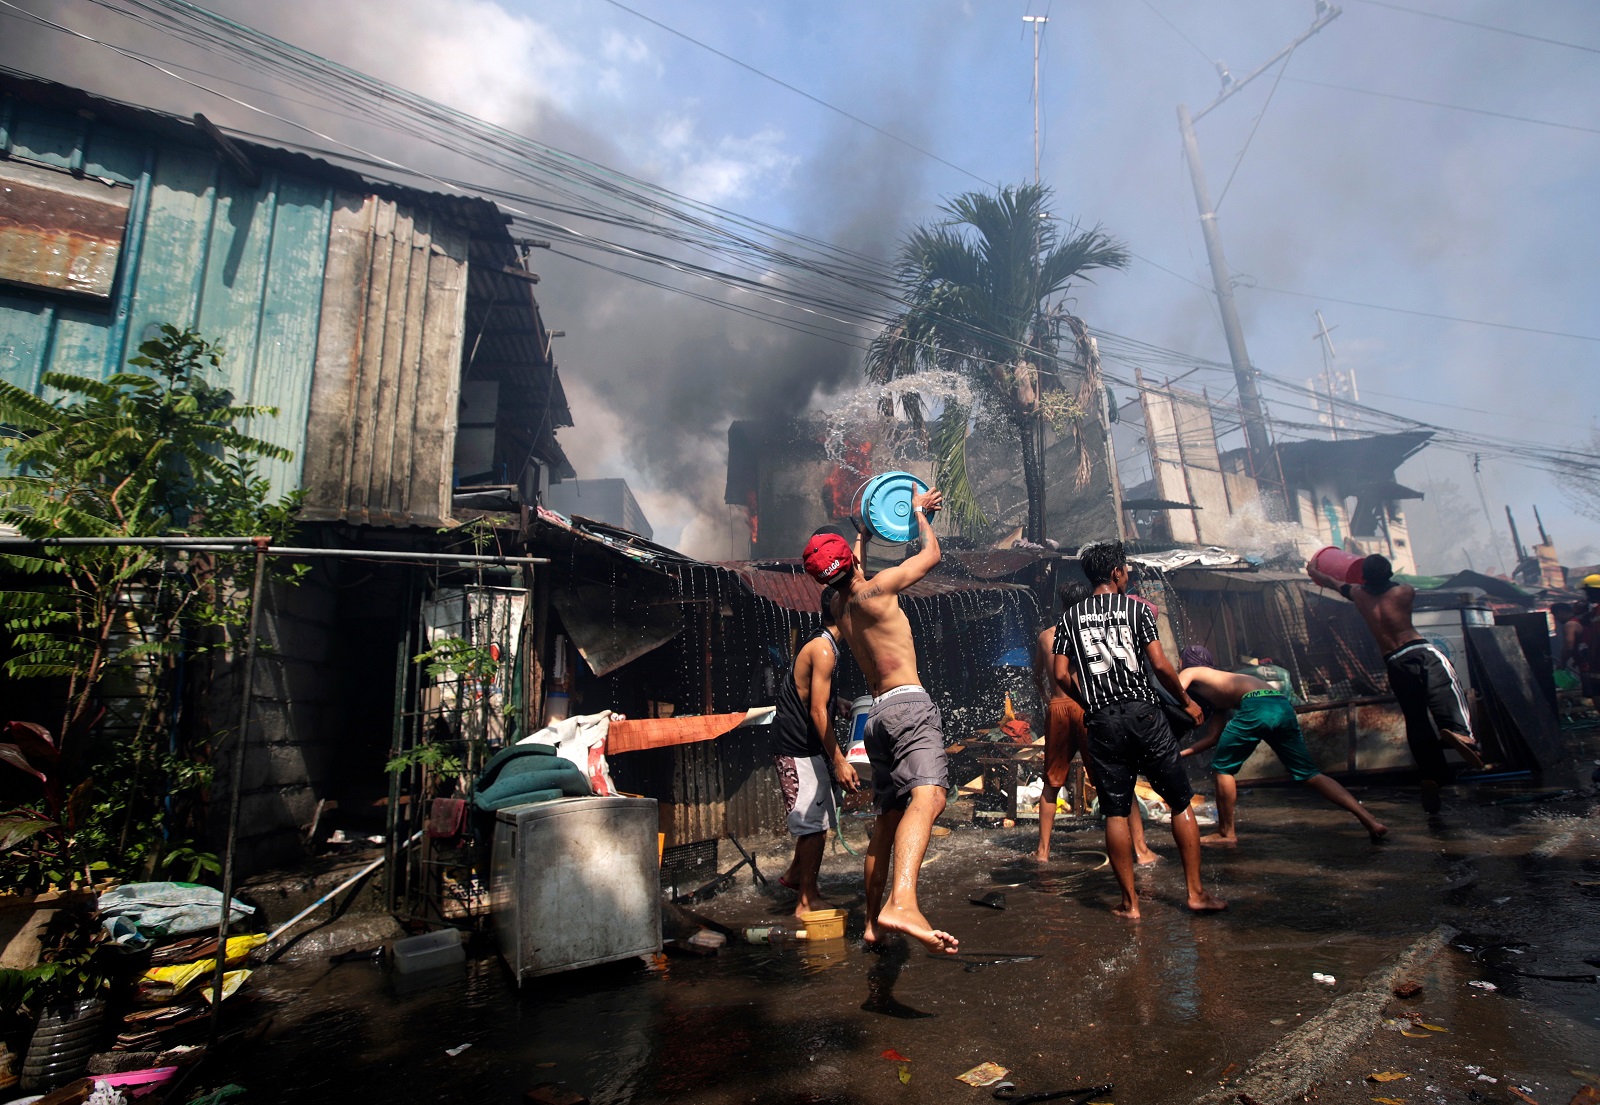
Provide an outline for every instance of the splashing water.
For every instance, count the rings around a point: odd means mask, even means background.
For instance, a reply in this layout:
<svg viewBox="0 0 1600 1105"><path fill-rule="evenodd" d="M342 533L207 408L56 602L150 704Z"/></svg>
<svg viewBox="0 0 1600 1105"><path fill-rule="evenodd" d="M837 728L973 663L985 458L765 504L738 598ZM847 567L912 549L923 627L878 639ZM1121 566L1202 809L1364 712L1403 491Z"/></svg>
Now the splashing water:
<svg viewBox="0 0 1600 1105"><path fill-rule="evenodd" d="M971 409L984 402L981 393L974 392L970 381L960 372L935 370L902 377L882 384L866 384L843 394L835 404L818 411L825 428L823 447L828 458L854 471L853 456L857 455L861 435L868 427L884 424L884 408L903 410L905 397L913 396L924 412L934 413L951 404ZM896 462L914 458L921 446L913 434L907 433L890 433L887 440L873 442L880 468L883 461ZM857 472L864 478L869 472Z"/></svg>
<svg viewBox="0 0 1600 1105"><path fill-rule="evenodd" d="M1299 557L1303 551L1301 547L1306 538L1306 531L1296 523L1271 520L1258 500L1244 504L1225 517L1206 521L1204 534L1206 543L1268 560L1280 557Z"/></svg>

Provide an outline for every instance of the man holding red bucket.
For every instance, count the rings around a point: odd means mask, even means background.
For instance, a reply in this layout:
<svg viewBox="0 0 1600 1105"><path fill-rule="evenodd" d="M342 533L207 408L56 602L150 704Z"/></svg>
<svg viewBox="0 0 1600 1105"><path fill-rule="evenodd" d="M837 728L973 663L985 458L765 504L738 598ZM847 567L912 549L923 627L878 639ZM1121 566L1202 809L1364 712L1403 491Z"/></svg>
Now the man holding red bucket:
<svg viewBox="0 0 1600 1105"><path fill-rule="evenodd" d="M1392 580L1393 568L1388 558L1376 553L1361 559L1330 548L1322 550L1306 565L1308 575L1321 586L1334 589L1354 603L1383 653L1391 688L1404 714L1408 744L1421 776L1421 800L1425 811L1432 815L1441 809L1440 788L1450 777L1443 750L1446 744L1455 747L1474 770L1484 767L1479 748L1472 736L1468 706L1448 657L1416 630L1411 619L1415 588ZM1343 580L1330 575L1327 567L1343 573Z"/></svg>

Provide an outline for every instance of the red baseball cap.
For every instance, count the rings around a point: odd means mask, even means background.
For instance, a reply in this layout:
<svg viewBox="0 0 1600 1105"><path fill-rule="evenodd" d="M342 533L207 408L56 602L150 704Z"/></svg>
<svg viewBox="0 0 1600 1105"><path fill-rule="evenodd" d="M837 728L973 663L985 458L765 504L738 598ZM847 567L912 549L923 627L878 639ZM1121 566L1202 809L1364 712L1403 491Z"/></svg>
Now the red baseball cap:
<svg viewBox="0 0 1600 1105"><path fill-rule="evenodd" d="M827 583L854 565L854 555L850 545L837 533L826 532L817 534L810 538L803 553L803 564L806 572L819 582Z"/></svg>

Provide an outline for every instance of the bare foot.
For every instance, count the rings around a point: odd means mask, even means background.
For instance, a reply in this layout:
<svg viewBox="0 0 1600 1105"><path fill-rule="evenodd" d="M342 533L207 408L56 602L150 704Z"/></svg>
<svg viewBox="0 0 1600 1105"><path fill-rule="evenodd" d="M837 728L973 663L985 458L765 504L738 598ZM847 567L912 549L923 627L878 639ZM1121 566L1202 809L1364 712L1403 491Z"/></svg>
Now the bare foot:
<svg viewBox="0 0 1600 1105"><path fill-rule="evenodd" d="M1048 850L1039 850L1025 858L1037 864L1043 865L1048 863L1050 856Z"/></svg>
<svg viewBox="0 0 1600 1105"><path fill-rule="evenodd" d="M1148 848L1142 852L1136 854L1136 863L1141 866L1146 866L1158 863L1163 859L1159 854Z"/></svg>
<svg viewBox="0 0 1600 1105"><path fill-rule="evenodd" d="M833 909L835 907L819 895L808 899L803 895L796 901L793 913L798 918L804 913L808 912Z"/></svg>
<svg viewBox="0 0 1600 1105"><path fill-rule="evenodd" d="M1224 835L1220 833L1204 835L1200 837L1200 844L1204 846L1232 847L1237 845L1237 835Z"/></svg>
<svg viewBox="0 0 1600 1105"><path fill-rule="evenodd" d="M879 913L876 927L880 930L897 931L918 940L932 951L954 954L958 951L959 941L954 936L941 930L934 929L920 912L887 905Z"/></svg>
<svg viewBox="0 0 1600 1105"><path fill-rule="evenodd" d="M1141 916L1137 900L1129 901L1125 899L1122 904L1112 910L1113 915L1124 919L1138 921Z"/></svg>
<svg viewBox="0 0 1600 1105"><path fill-rule="evenodd" d="M1192 912L1203 913L1217 912L1227 909L1227 903L1203 890L1198 897L1191 896L1187 903L1188 907Z"/></svg>
<svg viewBox="0 0 1600 1105"><path fill-rule="evenodd" d="M1389 832L1388 828L1381 823L1374 823L1373 827L1369 828L1369 838L1371 843L1375 844L1384 843Z"/></svg>

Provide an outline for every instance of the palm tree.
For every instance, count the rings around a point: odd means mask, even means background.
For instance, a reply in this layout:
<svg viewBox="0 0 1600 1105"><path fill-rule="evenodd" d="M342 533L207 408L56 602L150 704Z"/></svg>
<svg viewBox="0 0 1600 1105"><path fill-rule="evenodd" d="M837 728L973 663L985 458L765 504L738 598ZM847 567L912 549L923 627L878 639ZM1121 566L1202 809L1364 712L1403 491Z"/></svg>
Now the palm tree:
<svg viewBox="0 0 1600 1105"><path fill-rule="evenodd" d="M1093 371L1092 344L1082 323L1065 311L1061 297L1073 281L1096 269L1124 269L1130 257L1123 246L1098 227L1063 233L1045 211L1049 188L1025 184L990 193L964 192L941 207L946 217L914 229L902 247L895 267L904 308L871 343L866 360L867 379L880 384L930 369L954 370L970 380L979 411L948 403L934 430L933 443L939 483L955 518L962 524L985 522L966 473L966 444L975 415L1001 419L1018 437L1028 503L1027 538L1038 543L1044 541L1044 472L1041 423L1081 417L1084 397L1066 388L1058 354L1065 337L1073 336L1086 371ZM920 425L921 411L912 397L905 414Z"/></svg>

